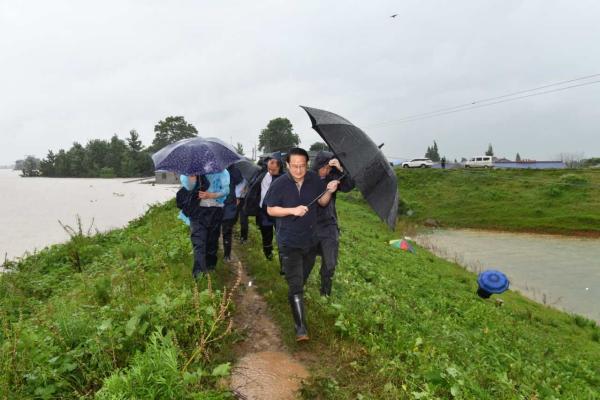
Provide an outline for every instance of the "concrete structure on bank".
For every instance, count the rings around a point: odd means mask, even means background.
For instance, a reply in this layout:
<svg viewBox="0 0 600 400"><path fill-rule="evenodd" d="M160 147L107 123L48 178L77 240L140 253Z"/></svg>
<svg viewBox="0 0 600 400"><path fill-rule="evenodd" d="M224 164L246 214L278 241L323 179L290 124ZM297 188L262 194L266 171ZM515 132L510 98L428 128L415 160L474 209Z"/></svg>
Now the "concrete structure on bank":
<svg viewBox="0 0 600 400"><path fill-rule="evenodd" d="M155 174L155 183L158 184L179 184L180 182L179 177L180 176L172 172L166 171L156 171Z"/></svg>

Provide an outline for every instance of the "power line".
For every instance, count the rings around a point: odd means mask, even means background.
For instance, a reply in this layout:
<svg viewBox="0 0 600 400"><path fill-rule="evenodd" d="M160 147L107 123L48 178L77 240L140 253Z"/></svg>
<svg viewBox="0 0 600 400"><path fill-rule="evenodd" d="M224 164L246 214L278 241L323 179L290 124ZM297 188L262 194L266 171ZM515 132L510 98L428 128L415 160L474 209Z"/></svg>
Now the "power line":
<svg viewBox="0 0 600 400"><path fill-rule="evenodd" d="M527 93L550 87L587 79L594 77L600 76L600 74L596 74L568 80L546 85L530 89L514 92L509 94L482 99L456 106L443 108L428 112L411 115L397 120L373 124L364 128L390 125L415 121L415 120L426 119L463 111L475 109L502 103L521 99L565 90L588 85L600 83L600 80L593 81L535 93L528 95L513 97L519 94ZM494 101L492 100L503 99L505 100ZM475 105L479 103L486 103L484 104Z"/></svg>

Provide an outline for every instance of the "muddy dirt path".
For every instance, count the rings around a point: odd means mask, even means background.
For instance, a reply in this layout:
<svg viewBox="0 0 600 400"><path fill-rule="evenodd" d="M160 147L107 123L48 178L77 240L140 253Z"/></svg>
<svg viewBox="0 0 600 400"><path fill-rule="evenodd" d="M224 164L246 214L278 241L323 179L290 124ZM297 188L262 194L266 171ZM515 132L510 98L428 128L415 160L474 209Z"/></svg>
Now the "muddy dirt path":
<svg viewBox="0 0 600 400"><path fill-rule="evenodd" d="M261 400L265 399L278 400L296 399L302 380L308 378L309 374L305 367L295 359L286 349L281 338L281 332L269 316L267 303L257 291L245 267L234 252L233 256L232 265L240 266L242 271L240 288L235 298L236 310L233 320L234 328L243 334L243 340L237 343L234 349L238 361L232 370L231 383L231 388L237 399L250 400Z"/></svg>

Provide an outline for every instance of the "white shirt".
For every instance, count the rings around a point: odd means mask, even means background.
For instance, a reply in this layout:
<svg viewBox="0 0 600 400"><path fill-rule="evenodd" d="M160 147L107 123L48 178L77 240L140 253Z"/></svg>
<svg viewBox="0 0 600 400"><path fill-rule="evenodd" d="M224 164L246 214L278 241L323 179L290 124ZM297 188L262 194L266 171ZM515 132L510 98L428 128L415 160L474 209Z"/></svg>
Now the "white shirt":
<svg viewBox="0 0 600 400"><path fill-rule="evenodd" d="M259 207L262 208L263 202L263 201L272 181L272 177L270 173L268 172L267 172L261 182L261 194L260 198Z"/></svg>

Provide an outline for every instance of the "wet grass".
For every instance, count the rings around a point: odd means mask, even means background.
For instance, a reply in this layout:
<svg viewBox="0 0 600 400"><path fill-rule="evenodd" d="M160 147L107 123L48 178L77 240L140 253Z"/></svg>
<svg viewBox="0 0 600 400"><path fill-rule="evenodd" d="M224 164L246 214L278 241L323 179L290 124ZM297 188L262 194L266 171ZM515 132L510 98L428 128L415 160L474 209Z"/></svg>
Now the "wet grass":
<svg viewBox="0 0 600 400"><path fill-rule="evenodd" d="M228 374L232 336L228 330L227 297L222 288L231 280L231 273L220 265L210 284L206 278L197 284L191 278L192 253L187 228L176 218L177 212L173 201L164 205L153 206L144 217L130 223L127 228L89 236L81 229L72 229L70 242L47 248L18 262L8 263L11 272L0 276L0 399L98 398L103 399L149 398L214 399L231 398L226 388L220 387L222 378Z"/></svg>
<svg viewBox="0 0 600 400"><path fill-rule="evenodd" d="M475 399L600 399L600 330L594 322L540 305L512 291L485 301L477 297L475 275L420 248L413 255L388 246L387 241L401 235L389 232L363 203L350 197L350 201L338 200L342 232L339 264L332 297L326 300L318 295L318 268L314 270L307 286L307 312L311 341L300 345L294 342L293 325L287 301L287 289L276 262L266 262L261 253L257 230L251 230L251 241L244 253L244 258L256 280L257 287L265 297L277 322L281 325L287 345L310 367L312 377L303 388L303 397L309 399L443 399L452 398ZM494 298L500 298L505 302L500 306Z"/></svg>
<svg viewBox="0 0 600 400"><path fill-rule="evenodd" d="M401 220L421 223L431 217L447 227L474 228L600 236L600 170L590 169L567 170L455 169L450 170L428 169L396 169L401 197ZM406 216L409 209L412 216Z"/></svg>

